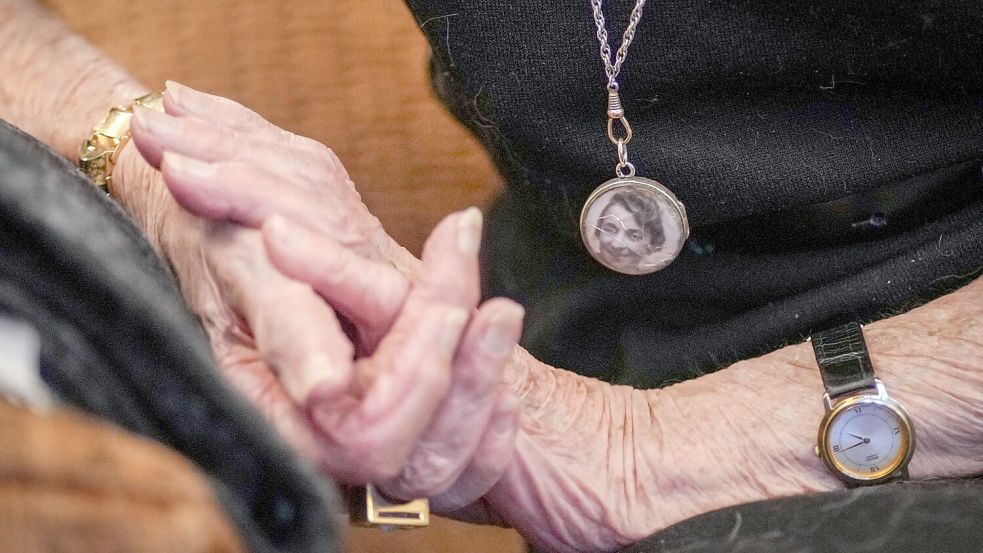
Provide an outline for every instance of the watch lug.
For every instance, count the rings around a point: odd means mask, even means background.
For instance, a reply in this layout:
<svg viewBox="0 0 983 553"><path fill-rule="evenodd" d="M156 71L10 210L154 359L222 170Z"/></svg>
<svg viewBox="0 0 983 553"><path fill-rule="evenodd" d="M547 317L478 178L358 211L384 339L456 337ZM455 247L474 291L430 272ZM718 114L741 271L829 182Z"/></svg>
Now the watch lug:
<svg viewBox="0 0 983 553"><path fill-rule="evenodd" d="M833 403L829 393L824 393L823 400L826 413L827 412L831 411L833 407Z"/></svg>
<svg viewBox="0 0 983 553"><path fill-rule="evenodd" d="M875 378L875 386L878 397L882 399L888 399L889 396L883 383L879 378Z"/></svg>

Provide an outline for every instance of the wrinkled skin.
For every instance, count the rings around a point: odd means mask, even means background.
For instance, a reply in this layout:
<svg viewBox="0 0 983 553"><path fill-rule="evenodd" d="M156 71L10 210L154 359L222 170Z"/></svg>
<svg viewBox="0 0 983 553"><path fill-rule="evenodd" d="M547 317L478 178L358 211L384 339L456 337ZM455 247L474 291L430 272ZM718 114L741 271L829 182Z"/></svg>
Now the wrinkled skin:
<svg viewBox="0 0 983 553"><path fill-rule="evenodd" d="M743 502L841 486L812 454L823 388L808 345L797 344L666 389L645 391L610 386L543 365L516 348L504 368L509 389L522 400L522 412L514 441L496 424L471 423L465 439L436 439L444 426L434 417L414 444L438 444L425 448L409 448L387 423L402 424L401 420L371 415L355 406L386 360L368 361L372 352L361 344L381 343L391 326L362 324L354 344L338 333L334 311L303 305L323 298L308 284L288 279L271 265L262 246L259 214L275 212L325 238L351 246L359 256L394 264L408 278L394 297L408 294L420 264L385 236L351 189L323 186L307 193L295 182L288 188L312 201L308 206L281 203L280 187L268 198L219 183L199 205L233 211L208 223L179 209L156 171L128 145L114 176L114 194L174 267L191 305L203 318L226 375L265 412L287 438L330 474L348 474L345 447L379 455L365 463L384 462L412 450L402 465L421 467L391 478L393 469L371 466L353 470L370 480L437 482L458 493L435 497L438 510L460 518L510 524L543 549L563 551L609 551L689 516ZM864 330L877 372L914 420L919 442L910 467L912 479L983 474L983 323L983 279L975 282L910 312L868 325ZM0 1L0 115L73 160L80 142L111 105L125 105L148 90L32 0ZM240 138L265 130L270 143L325 150L275 128L228 101L198 95L199 103L168 100L170 113L182 119L208 119ZM454 390L471 390L472 397L501 397L498 387L479 393L480 383L498 379L495 362L469 374L459 362L471 332L481 334L478 316L472 318L452 363L448 395L434 394L434 415L455 410ZM353 423L371 439L320 432L308 407L323 396L348 398ZM197 137L179 132L169 150L186 153ZM480 500L458 510L497 474L502 476ZM169 184L186 200L196 196L177 179ZM382 277L361 274L372 287L383 291ZM504 393L493 412L508 413L510 401ZM148 158L159 161L160 149L143 143ZM329 155L315 162L331 168L336 161ZM302 399L324 383L312 402ZM243 228L228 223L243 213ZM492 415L508 429L509 416ZM274 176L282 158L266 167ZM391 442L380 439L386 432L401 439ZM357 348L358 363L346 354ZM273 247L273 221L267 246ZM183 202L193 213L197 202ZM470 454L447 453L461 447Z"/></svg>
<svg viewBox="0 0 983 553"><path fill-rule="evenodd" d="M506 412L515 407L508 394L470 384L448 394L397 476L372 479L393 497L432 495L436 511L464 520L512 525L541 549L560 551L611 551L685 518L737 503L840 487L812 452L816 425L821 415L821 383L808 345L798 344L667 389L645 391L609 385L549 367L500 340L506 358L504 374L509 390L523 402L518 429L505 416L484 425L486 408ZM350 318L357 330L356 347L365 353L380 348L414 304L413 293L441 274L426 251L422 268L386 239L358 240L359 233L322 224L321 218L371 229L370 218L331 152L267 124L255 114L227 100L172 86L166 115L141 113L134 126L134 138L147 159L160 166L172 196L193 214L261 230L266 250L276 269L295 282L309 283L317 296ZM912 477L968 475L983 471L982 430L975 422L983 418L983 371L958 361L983 356L983 339L976 321L983 294L983 284L979 282L906 315L869 325L865 331L881 377L891 383L892 394L908 407L925 445L911 464ZM460 295L476 294L476 268L469 264L466 270L429 289L470 287ZM937 357L928 368L948 393L927 389L918 377L926 350ZM314 403L329 404L337 384L314 389ZM353 194L348 200L325 199L317 183L333 183L331 194ZM167 117L174 128L170 134L149 129ZM433 233L427 250L438 247L446 222ZM183 106L191 96L202 104L193 114ZM351 208L354 213L322 215L324 211ZM314 175L305 171L319 166L332 169ZM945 327L940 336L919 329ZM289 370L279 375L289 390ZM467 336L456 357L467 351Z"/></svg>
<svg viewBox="0 0 983 553"><path fill-rule="evenodd" d="M477 250L480 239L481 214L474 209L448 216L434 231L424 249L422 264L392 245L375 219L365 209L336 158L324 148L282 132L244 110L224 111L221 103L207 111L241 142L248 136L252 148L273 154L283 138L305 163L301 166L278 165L293 172L280 176L221 156L233 151L206 150L203 143L183 142L186 146L227 161L229 170L274 181L285 177L306 187L297 191L318 213L311 226L334 239L317 257L318 278L306 283L289 278L271 264L259 230L234 224L240 214L212 204L210 215L221 220L209 221L186 212L163 187L156 199L126 197L128 180L161 178L128 150L114 174L122 201L157 203L136 212L156 214L142 222L179 277L185 297L204 323L223 371L233 384L259 407L284 436L332 477L346 483L387 482L386 492L402 497L453 495L456 501L474 501L494 483L510 456L517 426L518 402L504 386L503 369L521 331L522 309L509 300L495 299L478 306ZM195 183L194 160L169 152L164 160L146 115L140 114L133 122L134 141L142 153L171 180ZM320 296L351 279L354 270L370 275L393 271L389 280L370 279L376 285L371 289L349 289L348 300L333 304L351 323L358 338L353 345L335 312ZM310 231L281 219L271 222L268 243L288 243ZM388 307L384 312L353 309L369 294ZM393 257L419 274L412 282L383 261ZM184 114L183 121L196 124L215 124ZM443 455L446 443L456 443L453 455ZM178 111L173 95L168 95L168 110ZM268 163L276 158L255 158Z"/></svg>

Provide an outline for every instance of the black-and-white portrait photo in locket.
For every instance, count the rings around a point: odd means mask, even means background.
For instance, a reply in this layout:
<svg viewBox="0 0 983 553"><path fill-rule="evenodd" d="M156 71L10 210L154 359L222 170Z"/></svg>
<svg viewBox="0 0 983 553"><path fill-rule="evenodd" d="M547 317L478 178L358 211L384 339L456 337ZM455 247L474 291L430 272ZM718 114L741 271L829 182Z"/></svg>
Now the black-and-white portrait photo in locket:
<svg viewBox="0 0 983 553"><path fill-rule="evenodd" d="M624 181L609 187L602 187L588 200L581 217L581 233L589 253L600 263L617 272L636 275L654 272L666 267L676 258L688 234L678 207L666 194L639 181Z"/></svg>

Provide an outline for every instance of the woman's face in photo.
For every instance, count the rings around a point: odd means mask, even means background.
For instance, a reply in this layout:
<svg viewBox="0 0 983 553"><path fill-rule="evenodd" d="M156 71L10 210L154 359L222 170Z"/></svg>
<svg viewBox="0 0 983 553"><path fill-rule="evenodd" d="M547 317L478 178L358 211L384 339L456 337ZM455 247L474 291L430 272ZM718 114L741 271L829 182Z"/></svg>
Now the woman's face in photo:
<svg viewBox="0 0 983 553"><path fill-rule="evenodd" d="M584 245L588 253L601 264L616 272L636 275L647 274L660 270L670 264L680 252L688 233L684 212L677 199L658 182L643 178L633 179L616 179L604 184L592 193L581 212L579 228Z"/></svg>
<svg viewBox="0 0 983 553"><path fill-rule="evenodd" d="M601 250L609 262L617 266L628 266L637 264L645 256L649 253L651 236L637 221L634 215L630 212L620 203L612 203L605 208L597 222L598 239Z"/></svg>

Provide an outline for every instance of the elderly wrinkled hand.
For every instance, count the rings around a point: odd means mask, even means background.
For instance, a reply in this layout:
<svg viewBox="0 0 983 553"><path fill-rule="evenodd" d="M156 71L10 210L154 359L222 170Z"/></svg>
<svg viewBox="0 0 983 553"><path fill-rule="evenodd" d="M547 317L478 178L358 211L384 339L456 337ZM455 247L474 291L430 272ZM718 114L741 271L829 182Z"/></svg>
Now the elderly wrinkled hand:
<svg viewBox="0 0 983 553"><path fill-rule="evenodd" d="M321 144L282 131L236 103L171 84L165 100L166 114L139 110L133 124L133 140L147 161L159 168L175 199L188 211L213 223L185 214L199 225L214 225L220 235L245 234L250 242L256 241L256 228L266 220L266 245L280 273L269 281L290 287L302 285L312 295L277 299L275 292L261 309L285 328L261 324L247 326L255 334L260 352L295 352L309 347L324 354L273 358L268 371L233 368L228 376L269 414L275 424L334 477L349 483L372 481L394 497L432 496L435 510L452 511L471 503L495 483L511 456L517 424L518 403L505 388L503 370L521 330L522 308L507 299L490 300L475 310L479 298L477 256L482 216L475 208L449 216L435 229L424 249L423 262L393 260L406 252L389 242L377 220L369 214L336 157ZM329 304L354 326L356 361L350 346L338 351L339 325L296 325L296 313L325 310L325 319L332 313ZM269 261L256 259L252 249L239 274L261 290L267 287L248 276L252 269ZM241 263L230 250L212 262ZM416 277L411 281L393 266L411 267ZM304 366L290 364L302 358Z"/></svg>
<svg viewBox="0 0 983 553"><path fill-rule="evenodd" d="M446 391L448 382L405 382L403 386L387 385L388 396L377 394L366 408L398 419L414 417L430 420L425 433L407 437L404 432L389 439L416 442L404 468L392 477L376 480L387 494L405 499L431 495L433 509L449 514L473 503L497 482L510 461L518 425L519 404L506 387L503 370L518 339L522 309L507 299L494 299L484 303L475 314L456 353L447 392L436 412L422 400L416 404L409 402L409 386L416 387L427 399ZM426 324L422 309L433 302L474 303L477 299L477 238L480 222L479 212L473 208L450 216L437 226L424 248L423 266L404 299L375 293L376 289L402 290L407 288L406 277L390 266L359 256L331 239L274 215L262 228L268 251L276 266L291 278L310 283L321 296L345 315L390 330L388 335L405 339L408 349L428 350L433 347L418 335L415 325ZM337 398L315 390L310 402L314 419L322 429L332 429ZM358 371L360 379L373 379L376 387L387 369L394 374L406 356L370 371ZM377 443L362 447L362 458L381 466L391 463L372 455L372 448L386 445ZM361 433L366 421L354 418L344 432ZM418 363L416 379L434 370ZM374 356L379 356L388 338L382 341ZM436 253L442 250L448 252L441 260ZM448 229L457 227L456 239Z"/></svg>
<svg viewBox="0 0 983 553"><path fill-rule="evenodd" d="M624 424L639 407L640 394L545 366L514 345L521 309L506 300L491 300L476 312L454 357L448 392L433 387L439 406L423 402L401 410L414 375L391 364L359 361L351 378L329 377L297 398L307 409L299 409L283 398L246 392L269 411L271 405L291 413L292 422L274 419L281 432L296 436L306 413L316 429L311 450L329 464L321 463L328 474L347 481L374 481L389 496L404 499L427 495L435 512L463 520L513 526L535 545L548 550L609 550L638 539L666 521L658 493L649 494L621 485L635 469L625 444L655 445L660 442L647 439L654 425L643 419ZM196 216L248 233L261 229L268 259L288 281L308 283L320 303L331 306L352 322L360 355L382 352L388 336L409 333L419 305L442 297L460 307L478 302L477 237L468 232L453 237L453 229L465 220L477 226L474 210L451 216L437 227L425 247L423 265L403 264L387 254L400 250L382 239L352 240L365 206L346 212L358 196L331 152L276 127L232 101L171 85L165 100L166 114L138 111L133 126L133 139L149 162L160 167L167 186L181 205ZM289 391L296 375L283 363L263 376L274 391L278 377ZM403 432L402 420L412 413L429 424ZM312 342L285 336L295 352ZM380 399L360 392L367 386L381 387ZM644 451L639 458L660 459L660 452ZM633 517L620 517L624 505L632 505ZM349 470L376 471L354 479ZM192 97L197 106L193 111L182 106ZM498 332L481 330L501 325ZM631 427L632 440L622 433ZM380 378L387 371L397 378ZM347 408L349 416L335 414Z"/></svg>

